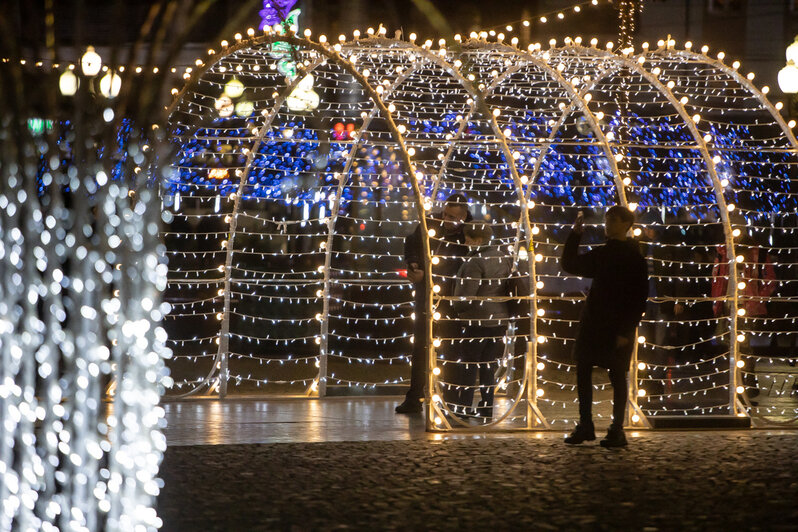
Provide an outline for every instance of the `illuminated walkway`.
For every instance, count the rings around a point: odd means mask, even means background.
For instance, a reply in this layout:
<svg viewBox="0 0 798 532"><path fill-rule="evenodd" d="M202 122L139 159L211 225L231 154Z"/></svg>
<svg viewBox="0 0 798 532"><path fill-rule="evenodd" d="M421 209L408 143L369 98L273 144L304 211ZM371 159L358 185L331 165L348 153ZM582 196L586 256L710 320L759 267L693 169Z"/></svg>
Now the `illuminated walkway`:
<svg viewBox="0 0 798 532"><path fill-rule="evenodd" d="M425 439L432 437L425 432L422 415L396 415L393 409L403 398L397 397L336 397L319 400L302 398L261 400L233 399L224 401L198 400L165 403L167 423L166 436L168 446L269 443Z"/></svg>

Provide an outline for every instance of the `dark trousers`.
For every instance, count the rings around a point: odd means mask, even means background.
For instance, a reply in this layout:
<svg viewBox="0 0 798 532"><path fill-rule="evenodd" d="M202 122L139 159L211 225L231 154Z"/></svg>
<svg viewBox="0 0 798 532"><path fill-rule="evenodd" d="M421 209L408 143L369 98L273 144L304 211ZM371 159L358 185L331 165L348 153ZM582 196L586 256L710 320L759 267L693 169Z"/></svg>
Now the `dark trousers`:
<svg viewBox="0 0 798 532"><path fill-rule="evenodd" d="M424 290L423 286L420 288L416 286L415 315L415 319L413 329L414 337L414 341L411 353L411 379L410 388L406 395L406 401L418 401L425 396L424 391L426 384L426 379L428 363L427 336L427 320L425 310L425 303L424 298L418 298L419 292Z"/></svg>
<svg viewBox="0 0 798 532"><path fill-rule="evenodd" d="M504 345L502 340L507 327L500 327L468 326L463 329L463 342L460 349L460 362L454 384L460 386L456 396L456 401L460 406L471 407L473 401L476 381L479 377L479 387L482 399L482 406L493 406L495 379L495 373L499 365L499 361L504 351Z"/></svg>
<svg viewBox="0 0 798 532"><path fill-rule="evenodd" d="M580 424L592 424L592 364L577 360L577 388L579 404ZM616 368L609 370L610 382L613 388L613 419L612 424L618 427L622 427L624 421L628 390L626 369Z"/></svg>
<svg viewBox="0 0 798 532"><path fill-rule="evenodd" d="M424 388L427 384L427 315L416 312L416 320L413 324L413 350L410 354L410 387L405 398L408 401L418 401L424 397Z"/></svg>

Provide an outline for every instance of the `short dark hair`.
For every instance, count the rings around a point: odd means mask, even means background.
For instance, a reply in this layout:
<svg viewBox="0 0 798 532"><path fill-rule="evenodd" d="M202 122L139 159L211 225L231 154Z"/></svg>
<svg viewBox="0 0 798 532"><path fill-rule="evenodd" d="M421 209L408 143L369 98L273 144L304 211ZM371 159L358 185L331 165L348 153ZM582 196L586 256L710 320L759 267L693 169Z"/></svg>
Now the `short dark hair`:
<svg viewBox="0 0 798 532"><path fill-rule="evenodd" d="M462 194L458 193L454 193L447 198L445 204L448 206L458 206L463 208L468 209L468 202L466 197Z"/></svg>
<svg viewBox="0 0 798 532"><path fill-rule="evenodd" d="M445 202L444 209L447 207L454 207L459 208L464 210L465 214L465 221L470 222L473 218L469 206L467 198L462 194L458 193L454 193L447 198Z"/></svg>
<svg viewBox="0 0 798 532"><path fill-rule="evenodd" d="M606 213L606 217L611 217L616 218L622 221L628 223L631 227L635 222L635 217L632 211L625 207L618 205L616 205L609 208Z"/></svg>
<svg viewBox="0 0 798 532"><path fill-rule="evenodd" d="M492 227L484 223L473 222L465 224L463 231L466 236L473 239L478 239L485 243L490 241L493 235Z"/></svg>

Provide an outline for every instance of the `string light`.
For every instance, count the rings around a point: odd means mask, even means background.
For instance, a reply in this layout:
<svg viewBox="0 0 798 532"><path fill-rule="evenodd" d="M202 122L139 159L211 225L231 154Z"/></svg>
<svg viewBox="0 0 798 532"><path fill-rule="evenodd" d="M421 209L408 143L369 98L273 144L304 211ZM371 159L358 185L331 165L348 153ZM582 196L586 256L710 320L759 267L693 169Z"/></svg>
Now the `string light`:
<svg viewBox="0 0 798 532"><path fill-rule="evenodd" d="M165 188L165 201L175 220L168 232L170 282L187 312L171 317L176 332L182 319L210 319L220 312L231 328L226 334L215 319L208 325L230 342L212 361L231 355L225 379L236 385L292 385L322 395L327 386L368 387L404 382L413 339L413 287L404 279L403 240L418 222L413 183L421 187L425 212L439 211L449 193L466 193L473 216L494 230L493 247L509 254L521 271L535 265L534 332L521 334L513 324L500 339L505 351L497 361L496 386L508 399L494 417L476 416L483 423L540 423L515 405L542 402L547 422L562 423L558 391L573 388L568 360L586 284L560 271L559 257L569 224L579 209L589 209L586 250L600 242L604 207L620 202L634 208L639 224L634 228L652 267L650 309L641 324L634 370L640 414L741 412L732 370L748 348L728 339L780 335L758 330L761 318L738 313L752 297L744 294L749 245L740 237L758 237L783 272L795 267L795 250L782 242L795 231L794 137L763 94L733 68L664 40L657 50L616 54L570 41L565 46L527 51L488 41L489 32L463 40L457 58L429 41L420 46L377 36L337 43L335 50L293 37L284 37L316 80L319 102L314 114L337 128L283 104L293 89L274 68L268 47L277 37L264 36L232 47L196 72L174 102L172 120L182 143L181 158ZM442 288L456 279L449 273L431 283L434 357L432 394L447 398L449 390L480 389L452 381L445 368L480 366L455 356L469 341L443 331L450 319L440 306L452 297ZM221 116L212 105L235 74L248 87L273 96L258 101L248 117ZM177 357L196 357L199 373L208 374L208 343L216 337L205 334L170 338ZM710 296L716 252L731 245L733 274L724 296ZM307 374L273 380L245 365L257 361L260 373L273 371L289 358ZM437 429L459 426L449 411L464 406L445 400L433 406ZM432 227L427 235L435 266L452 258L435 250L441 237ZM180 391L216 381L218 370L209 377L184 379ZM381 382L368 377L380 363L391 367ZM641 104L621 106L627 93L639 94ZM771 281L787 291L795 284L788 276ZM711 306L725 301L730 307L716 316ZM396 132L378 124L390 117ZM733 111L750 118L732 120Z"/></svg>

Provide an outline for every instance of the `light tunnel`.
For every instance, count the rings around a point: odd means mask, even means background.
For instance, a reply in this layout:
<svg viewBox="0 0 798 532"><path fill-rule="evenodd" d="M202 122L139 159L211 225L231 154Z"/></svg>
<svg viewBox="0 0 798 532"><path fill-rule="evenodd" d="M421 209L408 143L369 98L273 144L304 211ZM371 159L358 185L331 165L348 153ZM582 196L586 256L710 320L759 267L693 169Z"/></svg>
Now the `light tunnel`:
<svg viewBox="0 0 798 532"><path fill-rule="evenodd" d="M192 73L171 108L171 123L180 152L170 179L163 184L170 277L166 296L173 309L167 320L176 395L199 393L327 396L372 393L402 393L409 380L409 357L413 348L414 286L405 278L404 241L420 222L431 275L429 290L428 428L439 430L484 426L503 428L563 428L577 417L573 341L588 282L564 273L558 262L569 227L580 210L586 213L585 249L603 242L603 212L614 203L628 206L636 212L635 236L649 262L650 294L631 371L629 426L645 426L653 415L747 414L772 423L794 419L797 409L792 397L796 348L796 140L766 96L735 68L702 54L667 47L622 55L568 40L562 48L523 50L498 42L471 41L444 48L375 36L332 44L267 33L214 51ZM431 264L455 258L436 255L441 235L427 236L425 217L440 212L447 197L463 193L475 221L492 228L491 247L502 252L513 271L527 278L532 291L500 325L502 350L488 362L465 362L473 321L443 310L455 297L445 288L458 280ZM465 420L451 412L476 405L488 388L461 377L472 369L489 367L494 411ZM608 417L610 396L606 374L594 376L596 412ZM469 305L485 305L484 298L471 298Z"/></svg>

